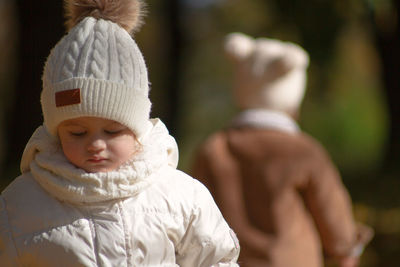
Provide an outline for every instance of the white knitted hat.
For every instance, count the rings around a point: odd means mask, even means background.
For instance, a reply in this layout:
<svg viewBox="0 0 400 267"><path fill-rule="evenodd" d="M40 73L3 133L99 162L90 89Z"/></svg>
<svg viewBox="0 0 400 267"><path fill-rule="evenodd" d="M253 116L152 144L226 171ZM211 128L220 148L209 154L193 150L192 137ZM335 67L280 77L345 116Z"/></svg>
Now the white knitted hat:
<svg viewBox="0 0 400 267"><path fill-rule="evenodd" d="M85 116L94 116L114 120L130 128L139 138L147 129L151 105L148 95L149 91L147 70L142 54L129 32L135 29L140 24L141 2L137 0L122 0L118 1L106 0L66 0L67 16L71 17L67 22L70 30L56 45L52 50L45 65L42 79L43 83L43 89L41 95L41 101L45 127L52 135L57 136L57 126L64 120Z"/></svg>
<svg viewBox="0 0 400 267"><path fill-rule="evenodd" d="M241 33L232 33L227 36L225 42L225 50L227 54L233 61L235 70L235 77L234 94L235 100L239 108L245 109L256 108L269 109L286 112L295 112L299 107L304 96L306 81L306 71L309 62L309 58L307 52L297 45L287 42L264 38L255 39Z"/></svg>

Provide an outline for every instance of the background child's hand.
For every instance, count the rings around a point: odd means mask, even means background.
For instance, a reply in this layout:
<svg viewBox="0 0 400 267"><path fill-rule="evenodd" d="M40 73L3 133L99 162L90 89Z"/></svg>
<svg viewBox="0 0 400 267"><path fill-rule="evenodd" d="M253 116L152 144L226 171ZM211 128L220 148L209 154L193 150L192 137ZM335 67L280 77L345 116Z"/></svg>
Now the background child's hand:
<svg viewBox="0 0 400 267"><path fill-rule="evenodd" d="M357 267L359 264L359 257L347 257L339 260L338 266L341 267Z"/></svg>

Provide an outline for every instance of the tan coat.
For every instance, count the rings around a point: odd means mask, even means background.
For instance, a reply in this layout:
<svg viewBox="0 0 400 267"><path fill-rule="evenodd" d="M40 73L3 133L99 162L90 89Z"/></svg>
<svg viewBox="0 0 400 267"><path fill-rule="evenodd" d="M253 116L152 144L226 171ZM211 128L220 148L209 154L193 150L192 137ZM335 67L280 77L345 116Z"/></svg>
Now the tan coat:
<svg viewBox="0 0 400 267"><path fill-rule="evenodd" d="M194 166L192 174L209 188L227 221L237 234L241 245L240 265L250 267L262 266L283 267L318 267L323 265L323 250L329 256L336 258L350 254L354 249L361 233L357 228L352 216L351 201L338 173L322 146L311 137L299 132L294 134L283 131L248 127L230 128L213 134L200 148Z"/></svg>

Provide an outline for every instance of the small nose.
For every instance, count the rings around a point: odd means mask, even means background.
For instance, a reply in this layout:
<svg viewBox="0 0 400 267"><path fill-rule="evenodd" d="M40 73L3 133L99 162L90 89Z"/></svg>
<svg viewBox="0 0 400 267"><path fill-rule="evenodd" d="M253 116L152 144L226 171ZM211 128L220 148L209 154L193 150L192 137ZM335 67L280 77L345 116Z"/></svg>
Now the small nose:
<svg viewBox="0 0 400 267"><path fill-rule="evenodd" d="M104 140L100 138L94 137L94 138L90 140L87 147L88 151L92 152L96 152L104 150L106 148L106 144L105 140Z"/></svg>

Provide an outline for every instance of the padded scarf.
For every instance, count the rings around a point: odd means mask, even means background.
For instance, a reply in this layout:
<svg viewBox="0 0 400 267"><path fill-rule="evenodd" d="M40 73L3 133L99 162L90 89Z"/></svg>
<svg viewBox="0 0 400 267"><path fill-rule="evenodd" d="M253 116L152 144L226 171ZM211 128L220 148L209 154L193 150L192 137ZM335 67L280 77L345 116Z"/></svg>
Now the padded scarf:
<svg viewBox="0 0 400 267"><path fill-rule="evenodd" d="M123 198L129 197L138 193L150 184L155 179L161 175L156 175L159 170L164 166L169 165L176 169L178 161L178 149L174 138L170 136L166 127L159 119L152 119L150 128L139 140L142 145L142 149L130 160L122 165L118 169L108 172L88 173L70 163L63 153L58 139L49 134L44 126L39 127L33 134L24 151L21 162L21 169L22 173L31 172L35 180L47 191L52 195L60 200L75 203L91 203Z"/></svg>

